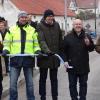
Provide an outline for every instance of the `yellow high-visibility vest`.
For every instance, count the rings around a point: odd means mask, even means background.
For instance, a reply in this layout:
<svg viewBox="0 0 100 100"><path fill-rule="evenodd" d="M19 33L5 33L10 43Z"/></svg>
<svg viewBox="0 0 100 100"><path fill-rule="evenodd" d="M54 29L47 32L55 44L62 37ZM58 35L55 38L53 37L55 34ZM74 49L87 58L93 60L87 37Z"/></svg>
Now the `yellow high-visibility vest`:
<svg viewBox="0 0 100 100"><path fill-rule="evenodd" d="M3 40L1 32L0 34L0 52L2 50L3 46Z"/></svg>
<svg viewBox="0 0 100 100"><path fill-rule="evenodd" d="M9 30L11 32L7 32L6 37L5 35L4 44L3 42L4 46L3 50L5 50L5 49L9 51L11 55L12 54L17 54L21 53L21 31L19 27L18 26L17 24L16 26L12 26ZM23 27L23 28L26 32L26 39L24 53L29 54L34 54L37 50L41 50L38 42L38 37L37 39L38 35L34 28L29 25L26 26Z"/></svg>

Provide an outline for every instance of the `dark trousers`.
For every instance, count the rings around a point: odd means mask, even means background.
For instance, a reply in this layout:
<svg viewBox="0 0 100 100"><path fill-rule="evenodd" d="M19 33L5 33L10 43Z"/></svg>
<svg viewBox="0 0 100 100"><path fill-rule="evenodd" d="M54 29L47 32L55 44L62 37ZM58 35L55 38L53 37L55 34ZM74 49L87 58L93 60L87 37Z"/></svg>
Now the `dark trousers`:
<svg viewBox="0 0 100 100"><path fill-rule="evenodd" d="M58 81L57 76L58 68L54 68L56 69L51 69L49 70L50 72L49 71L50 76L51 86L52 97L57 97L58 95ZM42 96L46 96L46 81L48 72L48 69L44 68L40 68L40 74L39 87L39 94Z"/></svg>
<svg viewBox="0 0 100 100"><path fill-rule="evenodd" d="M84 74L80 75L76 74L68 73L69 83L70 97L71 95L72 100L82 100L86 100L87 88L87 86L88 74ZM79 81L79 92L78 94L77 87L77 81ZM79 95L79 99L78 98Z"/></svg>
<svg viewBox="0 0 100 100"><path fill-rule="evenodd" d="M9 71L9 65L8 67L9 61L9 59L6 55L4 58L6 70L6 73L10 72Z"/></svg>
<svg viewBox="0 0 100 100"><path fill-rule="evenodd" d="M0 100L1 100L2 92L3 91L2 80L0 80Z"/></svg>
<svg viewBox="0 0 100 100"><path fill-rule="evenodd" d="M3 78L2 73L2 67L1 60L1 56L0 59L0 100L1 100L2 93L3 89L2 82Z"/></svg>

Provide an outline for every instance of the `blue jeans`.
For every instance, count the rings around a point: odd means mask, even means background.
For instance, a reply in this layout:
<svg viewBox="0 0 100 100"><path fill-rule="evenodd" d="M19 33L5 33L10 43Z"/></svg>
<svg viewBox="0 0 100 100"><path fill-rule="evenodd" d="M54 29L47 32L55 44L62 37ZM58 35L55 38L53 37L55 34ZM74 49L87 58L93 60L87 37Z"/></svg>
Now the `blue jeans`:
<svg viewBox="0 0 100 100"><path fill-rule="evenodd" d="M88 74L83 74L81 75L68 73L69 83L70 97L71 95L72 100L82 100L86 100L87 88L87 86ZM79 80L79 92L78 94L77 87L77 83ZM79 95L79 99L78 98Z"/></svg>
<svg viewBox="0 0 100 100"><path fill-rule="evenodd" d="M22 68L20 68L10 67L10 99L8 100L18 100L18 95L17 86L17 82ZM35 100L34 91L33 81L32 72L32 68L29 67L25 68L27 67L23 68L23 70L25 78L26 84L26 88L27 100Z"/></svg>

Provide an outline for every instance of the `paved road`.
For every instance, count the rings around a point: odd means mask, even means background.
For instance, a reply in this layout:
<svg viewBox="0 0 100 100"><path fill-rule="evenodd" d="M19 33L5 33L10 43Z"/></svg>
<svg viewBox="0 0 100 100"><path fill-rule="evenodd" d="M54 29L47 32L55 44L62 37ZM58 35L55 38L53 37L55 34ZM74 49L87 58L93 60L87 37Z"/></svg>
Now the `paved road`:
<svg viewBox="0 0 100 100"><path fill-rule="evenodd" d="M95 52L91 52L93 53L90 53L90 59L91 71L89 75L88 87L88 91L87 100L100 100L100 63L99 65L100 61L100 55ZM65 70L65 68L61 67L59 70L58 77L59 85L58 83L59 89L59 100L70 100L68 85L68 81L67 74ZM40 100L39 97L38 91L38 87L39 73L36 77L35 75L34 81L35 91L36 100ZM19 100L26 100L25 89L25 85L24 85L20 87L19 92ZM47 80L47 100L52 100L51 97L50 90L50 86L49 77ZM8 100L8 97L6 97L2 100Z"/></svg>

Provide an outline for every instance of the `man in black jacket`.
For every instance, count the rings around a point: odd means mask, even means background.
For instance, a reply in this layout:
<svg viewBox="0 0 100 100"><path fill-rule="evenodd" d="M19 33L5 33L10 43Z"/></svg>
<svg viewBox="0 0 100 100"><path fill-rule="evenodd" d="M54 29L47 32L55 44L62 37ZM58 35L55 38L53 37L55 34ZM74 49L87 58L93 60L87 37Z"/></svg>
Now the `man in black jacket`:
<svg viewBox="0 0 100 100"><path fill-rule="evenodd" d="M8 30L6 27L7 26L6 21L4 17L0 17L0 53L2 53L3 46L3 42L5 35ZM2 72L3 74L2 70L2 66L1 55L0 57L0 100L1 100L2 93L3 89L2 83L3 77ZM9 70L8 69L8 58L6 57L4 58L6 70L6 76Z"/></svg>
<svg viewBox="0 0 100 100"><path fill-rule="evenodd" d="M7 32L9 32L8 26L7 23L7 19L6 21L4 17L0 17L0 33L2 37L2 41L3 41ZM7 73L9 72L8 63L8 57L6 55L4 58L5 63L6 71L5 75L9 75ZM3 46L3 45L2 44L2 46ZM1 51L2 51L2 50L1 49Z"/></svg>
<svg viewBox="0 0 100 100"><path fill-rule="evenodd" d="M75 19L73 22L73 28L71 32L66 36L65 35L64 42L64 49L65 57L65 61L67 61L72 68L68 68L67 71L68 71L69 85L70 94L72 99L73 100L86 100L87 88L88 73L90 72L89 65L89 52L94 50L94 46L93 42L91 38L88 34L86 34L83 28L83 24L81 20L79 19ZM77 82L79 79L79 92L78 94L77 87ZM79 99L78 98L79 95Z"/></svg>
<svg viewBox="0 0 100 100"><path fill-rule="evenodd" d="M1 100L2 93L3 89L2 82L3 78L2 73L2 69L1 56L0 57L0 100ZM2 45L3 40L1 32L1 29L4 25L4 20L3 22L2 17L0 17L0 53L2 53L3 43Z"/></svg>
<svg viewBox="0 0 100 100"><path fill-rule="evenodd" d="M36 29L37 23L38 22L34 21L36 22L32 21L32 14L30 12L27 17L27 18L29 25L30 25L34 28Z"/></svg>
<svg viewBox="0 0 100 100"><path fill-rule="evenodd" d="M39 93L41 97L41 100L46 100L46 81L48 73L48 69L50 74L51 88L52 96L52 100L58 100L58 78L57 80L58 67L60 66L60 62L58 58L54 55L55 53L58 54L60 53L62 40L62 32L59 25L54 19L54 14L52 10L48 9L49 10L45 10L44 15L41 21L37 26L39 33L39 39L41 50L49 56L42 58L38 59L38 65L40 68L40 72L39 87Z"/></svg>

